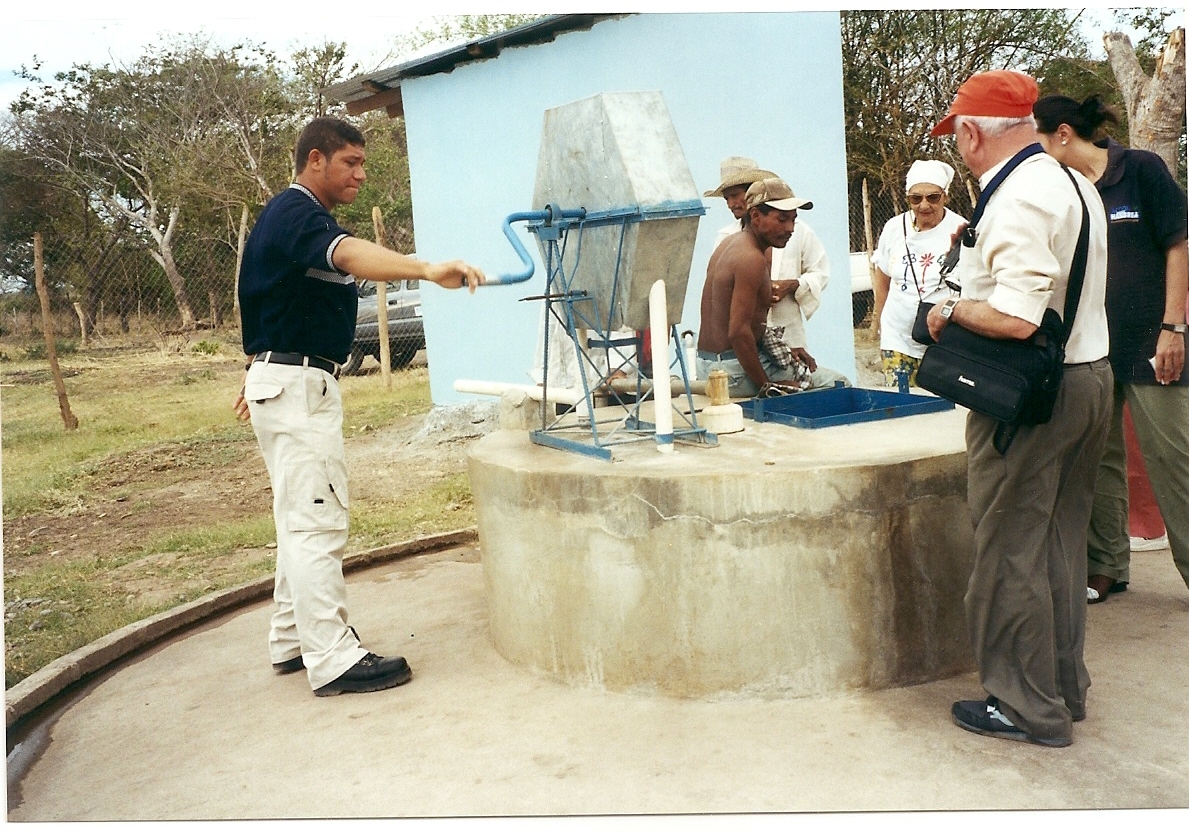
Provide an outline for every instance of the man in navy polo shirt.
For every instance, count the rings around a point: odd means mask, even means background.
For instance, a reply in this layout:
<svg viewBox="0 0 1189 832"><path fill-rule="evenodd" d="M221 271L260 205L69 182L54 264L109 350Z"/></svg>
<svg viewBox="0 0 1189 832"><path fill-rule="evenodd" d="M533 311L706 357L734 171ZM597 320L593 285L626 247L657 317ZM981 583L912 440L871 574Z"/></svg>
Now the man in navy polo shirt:
<svg viewBox="0 0 1189 832"><path fill-rule="evenodd" d="M266 205L246 243L239 283L243 344L249 358L244 386L233 406L238 418L251 419L272 484L278 549L269 648L274 669L283 674L304 669L316 696L387 689L408 681L412 672L403 657L381 657L362 648L354 629L348 626L342 560L348 534L348 488L342 432L342 402L337 379L340 365L347 357L354 334L358 295L356 278L380 282L415 279L452 289L466 285L471 292L486 279L481 271L460 261L430 265L353 236L337 224L329 210L353 202L366 178L364 136L349 123L333 118L317 118L304 129L296 145L296 182Z"/></svg>

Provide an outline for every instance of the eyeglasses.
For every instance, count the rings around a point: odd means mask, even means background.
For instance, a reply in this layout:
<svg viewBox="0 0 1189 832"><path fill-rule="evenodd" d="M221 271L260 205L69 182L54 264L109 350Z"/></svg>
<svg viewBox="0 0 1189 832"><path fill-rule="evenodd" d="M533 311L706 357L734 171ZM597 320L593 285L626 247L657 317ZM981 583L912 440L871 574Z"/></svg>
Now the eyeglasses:
<svg viewBox="0 0 1189 832"><path fill-rule="evenodd" d="M919 205L923 200L927 200L932 205L936 205L940 203L944 196L944 192L933 192L924 195L920 194L908 194L908 202L912 205Z"/></svg>

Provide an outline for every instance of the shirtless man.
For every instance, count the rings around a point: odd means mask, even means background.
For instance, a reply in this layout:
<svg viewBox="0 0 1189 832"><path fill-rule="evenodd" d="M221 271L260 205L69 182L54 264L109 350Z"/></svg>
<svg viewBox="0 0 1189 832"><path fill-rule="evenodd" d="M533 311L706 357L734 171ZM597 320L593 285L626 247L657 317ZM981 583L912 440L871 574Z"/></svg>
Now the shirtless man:
<svg viewBox="0 0 1189 832"><path fill-rule="evenodd" d="M737 397L780 395L793 390L780 384L797 380L797 364L782 368L758 346L764 334L773 294L767 255L769 248L783 248L793 235L797 208L807 204L809 200L797 199L783 180L773 177L753 183L746 192L746 211L743 229L724 240L715 250L709 262L701 302L701 321L698 345L698 378L706 378L711 370L720 369L728 374L730 396Z"/></svg>
<svg viewBox="0 0 1189 832"><path fill-rule="evenodd" d="M823 245L813 230L802 220L797 222L792 236L783 248L770 247L766 253L772 278L773 295L768 317L768 325L782 331L781 338L788 346L793 357L808 368L808 389L828 388L837 385L850 386L850 380L841 372L819 365L807 349L805 323L817 310L830 276L829 262ZM746 192L753 183L762 179L777 177L776 173L758 168L755 160L745 157L732 156L723 160L720 166L721 183L713 190L704 192L704 197L722 197L735 220L718 231L715 247L744 227L743 220L747 213ZM799 210L804 211L812 208L812 202L805 200Z"/></svg>

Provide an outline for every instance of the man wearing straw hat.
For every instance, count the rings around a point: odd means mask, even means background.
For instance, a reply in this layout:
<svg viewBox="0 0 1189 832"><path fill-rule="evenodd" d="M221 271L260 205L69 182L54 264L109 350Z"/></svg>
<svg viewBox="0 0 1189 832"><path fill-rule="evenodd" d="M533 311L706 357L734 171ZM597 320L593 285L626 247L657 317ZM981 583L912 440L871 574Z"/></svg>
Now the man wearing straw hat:
<svg viewBox="0 0 1189 832"><path fill-rule="evenodd" d="M807 202L795 197L786 183L777 177L769 177L754 183L745 192L746 213L742 218L744 230L730 236L716 248L709 261L701 302L701 319L697 356L698 378L706 378L712 370L721 369L727 374L730 396L745 397L783 395L804 388L804 366L797 361L782 367L767 348L760 348L767 329L767 318L772 299L772 283L769 271L768 249L784 247L793 234L797 208Z"/></svg>
<svg viewBox="0 0 1189 832"><path fill-rule="evenodd" d="M819 365L808 351L804 323L819 307L821 294L829 281L829 264L824 247L811 227L799 217L791 238L783 248L769 248L768 256L773 292L768 321L788 347L794 359L809 368L808 389L833 386L839 382L849 387L850 382L842 373ZM720 184L714 189L704 192L704 197L722 197L736 220L719 230L715 245L716 249L728 236L741 232L746 211L745 196L748 187L760 179L778 177L774 172L759 168L752 158L731 155L720 163ZM810 210L813 203L805 200L801 210Z"/></svg>

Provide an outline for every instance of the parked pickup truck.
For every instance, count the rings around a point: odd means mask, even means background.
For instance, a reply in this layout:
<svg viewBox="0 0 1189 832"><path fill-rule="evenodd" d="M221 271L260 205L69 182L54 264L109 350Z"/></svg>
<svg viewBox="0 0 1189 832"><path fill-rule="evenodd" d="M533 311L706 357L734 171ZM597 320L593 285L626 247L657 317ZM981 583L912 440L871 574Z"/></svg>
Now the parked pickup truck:
<svg viewBox="0 0 1189 832"><path fill-rule="evenodd" d="M387 289L387 316L391 369L397 369L408 365L417 353L426 346L419 290L419 280L384 282ZM372 355L378 362L380 358L380 346L377 304L377 284L370 281L362 281L359 290L360 294L355 334L350 354L343 367L343 373L350 374L357 372L365 356Z"/></svg>

